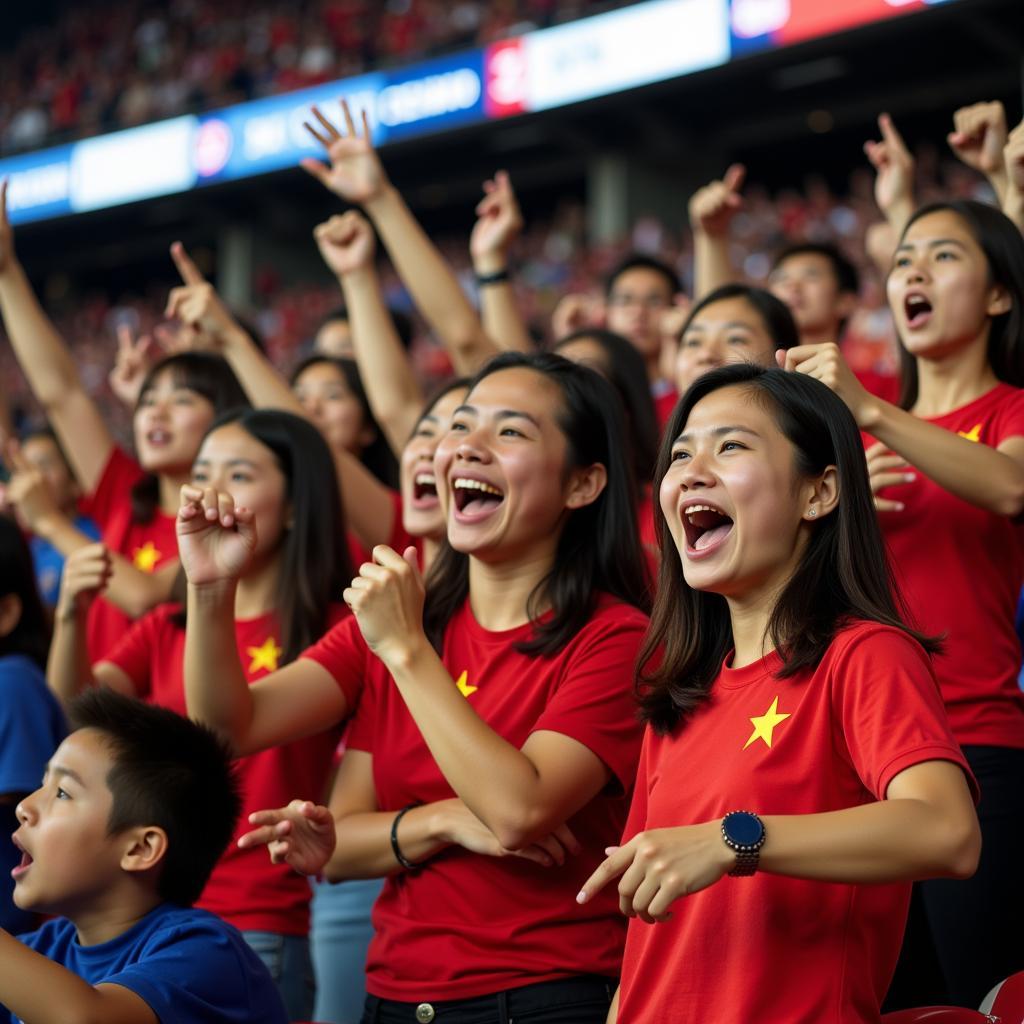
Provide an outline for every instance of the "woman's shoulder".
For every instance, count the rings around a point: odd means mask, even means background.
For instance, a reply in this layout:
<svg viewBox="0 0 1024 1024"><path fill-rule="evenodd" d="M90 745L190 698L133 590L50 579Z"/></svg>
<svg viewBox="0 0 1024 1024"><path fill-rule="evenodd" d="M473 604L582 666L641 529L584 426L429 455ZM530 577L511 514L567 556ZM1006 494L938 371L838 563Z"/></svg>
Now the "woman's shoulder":
<svg viewBox="0 0 1024 1024"><path fill-rule="evenodd" d="M906 629L872 620L854 619L843 623L837 631L823 660L848 666L853 662L919 664L930 672L930 657L919 641Z"/></svg>

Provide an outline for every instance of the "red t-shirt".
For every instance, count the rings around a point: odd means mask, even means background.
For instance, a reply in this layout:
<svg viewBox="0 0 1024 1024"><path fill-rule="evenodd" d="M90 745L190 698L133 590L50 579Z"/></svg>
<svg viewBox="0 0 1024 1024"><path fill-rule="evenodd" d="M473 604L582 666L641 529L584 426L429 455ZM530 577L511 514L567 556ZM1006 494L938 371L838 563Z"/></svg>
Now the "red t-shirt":
<svg viewBox="0 0 1024 1024"><path fill-rule="evenodd" d="M157 509L149 523L133 523L131 511L131 489L144 475L140 467L121 450L114 446L95 491L82 502L83 512L94 520L100 528L102 541L108 549L125 557L142 571L153 572L166 563L178 559L175 518ZM87 646L90 659L93 663L114 646L130 627L132 619L110 601L100 597L92 604L87 624Z"/></svg>
<svg viewBox="0 0 1024 1024"><path fill-rule="evenodd" d="M680 396L674 387L668 381L661 381L654 389L654 400L656 417L659 429L662 434L667 426Z"/></svg>
<svg viewBox="0 0 1024 1024"><path fill-rule="evenodd" d="M901 382L899 376L884 374L872 369L854 370L854 374L863 387L871 394L887 402L894 404L898 402Z"/></svg>
<svg viewBox="0 0 1024 1024"><path fill-rule="evenodd" d="M927 634L945 635L943 653L935 658L934 666L954 733L960 743L1024 748L1024 697L1017 682L1022 652L1013 622L1024 576L1024 526L958 498L918 472L916 481L884 489L880 496L905 503L904 511L880 513L879 519L898 581L916 625ZM1011 437L1024 437L1024 391L1002 384L967 405L929 422L994 448Z"/></svg>
<svg viewBox="0 0 1024 1024"><path fill-rule="evenodd" d="M531 625L503 632L487 632L476 621L467 603L453 618L445 634L443 661L474 710L500 735L519 749L534 731L556 731L577 740L601 758L614 777L610 786L567 823L585 851L561 867L545 868L519 857L491 858L452 846L430 859L421 869L389 876L372 912L375 931L367 959L367 990L378 997L405 1001L469 998L542 981L582 974L618 975L624 932L614 891L580 908L574 895L621 833L628 793L634 779L641 734L632 695L634 662L648 620L640 611L605 597L588 623L560 654L546 658L523 655L513 646L531 636ZM308 653L335 675L350 701L356 675L366 678L361 700L348 739L348 748L372 752L378 807L394 811L415 802L429 803L454 797L382 663L369 653L353 620L338 627Z"/></svg>
<svg viewBox="0 0 1024 1024"><path fill-rule="evenodd" d="M949 728L927 655L909 636L893 628L859 621L838 634L818 667L781 680L772 674L781 664L776 654L738 670L723 666L707 700L681 728L662 738L647 730L624 842L640 831L714 821L733 810L748 809L764 815L808 814L849 808L883 799L890 781L905 769L927 760L950 760L969 771ZM630 920L620 990L619 1024L648 1024L652 1022L739 1024L760 1021L793 1024L875 1023L900 950L911 884L853 885L817 882L761 873L745 878L726 877L701 892L674 902L670 920L653 925Z"/></svg>
<svg viewBox="0 0 1024 1024"><path fill-rule="evenodd" d="M296 797L322 799L341 731L340 725L319 734L239 759L236 763L243 790L243 806L232 841L217 864L197 906L217 914L239 929L305 936L309 932L309 881L285 864L272 865L265 849L239 850L235 841L250 828L247 815L257 810L281 807ZM186 715L183 679L185 631L171 620L181 606L164 603L134 623L119 643L102 657L129 676L140 698ZM278 668L280 630L275 612L252 619L235 621L235 630L240 662L250 684ZM345 605L332 605L327 619L332 626L348 615Z"/></svg>

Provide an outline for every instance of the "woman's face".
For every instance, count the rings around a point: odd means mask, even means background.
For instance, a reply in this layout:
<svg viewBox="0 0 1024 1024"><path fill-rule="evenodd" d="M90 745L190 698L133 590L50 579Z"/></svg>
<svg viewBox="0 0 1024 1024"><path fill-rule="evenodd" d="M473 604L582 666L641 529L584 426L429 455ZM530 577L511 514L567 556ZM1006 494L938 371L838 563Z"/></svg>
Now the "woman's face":
<svg viewBox="0 0 1024 1024"><path fill-rule="evenodd" d="M986 343L990 317L1009 310L1011 300L1003 288L990 282L987 258L964 221L952 211L940 210L926 215L911 224L897 250L887 284L888 299L901 341L911 355L929 359L941 359L974 342Z"/></svg>
<svg viewBox="0 0 1024 1024"><path fill-rule="evenodd" d="M762 592L771 594L792 575L807 539L807 522L832 510L817 497L816 482L797 475L795 448L778 427L773 416L741 386L719 388L696 403L672 449L671 463L660 487L661 506L682 564L684 577L691 588L742 600Z"/></svg>
<svg viewBox="0 0 1024 1024"><path fill-rule="evenodd" d="M560 389L540 372L518 367L498 371L481 380L453 415L451 429L438 445L434 462L438 493L445 516L448 541L455 549L492 562L547 556L554 550L569 510L594 500L603 488L604 475L595 493L589 492L587 471L567 470L568 444L557 419L564 406Z"/></svg>
<svg viewBox="0 0 1024 1024"><path fill-rule="evenodd" d="M453 412L466 398L465 388L457 388L442 396L420 419L411 437L404 447L400 461L400 487L402 499L403 526L411 536L439 540L444 537L445 529L444 515L439 500L434 467L434 456L440 440L449 430Z"/></svg>
<svg viewBox="0 0 1024 1024"><path fill-rule="evenodd" d="M739 296L716 301L703 308L692 318L680 341L675 367L675 383L681 395L699 377L718 366L745 361L768 367L775 367L775 341L761 315L745 298Z"/></svg>
<svg viewBox="0 0 1024 1024"><path fill-rule="evenodd" d="M582 336L571 341L560 344L555 349L557 354L575 363L587 366L600 374L607 379L609 378L609 359L607 354L600 344L592 338Z"/></svg>
<svg viewBox="0 0 1024 1024"><path fill-rule="evenodd" d="M323 362L307 366L295 379L294 392L305 410L332 449L345 451L358 456L373 440L373 432L365 423L362 405L350 388L342 370L331 363Z"/></svg>
<svg viewBox="0 0 1024 1024"><path fill-rule="evenodd" d="M214 406L207 398L179 383L173 367L169 367L156 374L149 388L141 394L133 420L135 444L141 466L148 472L169 474L188 471L194 460L203 436L213 420L215 413Z"/></svg>
<svg viewBox="0 0 1024 1024"><path fill-rule="evenodd" d="M257 531L257 564L261 556L277 549L288 526L292 513L288 495L287 481L273 452L237 423L229 423L209 433L203 442L192 469L192 482L195 487L216 489L230 494L236 506L246 508L253 512Z"/></svg>

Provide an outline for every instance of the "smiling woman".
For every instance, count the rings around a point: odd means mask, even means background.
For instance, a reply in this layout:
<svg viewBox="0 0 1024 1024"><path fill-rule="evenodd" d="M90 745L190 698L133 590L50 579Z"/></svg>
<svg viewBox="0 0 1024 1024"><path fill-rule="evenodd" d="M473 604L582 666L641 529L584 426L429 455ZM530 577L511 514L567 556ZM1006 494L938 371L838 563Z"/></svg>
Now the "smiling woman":
<svg viewBox="0 0 1024 1024"><path fill-rule="evenodd" d="M966 762L949 732L925 651L935 645L904 626L897 612L855 424L842 402L817 381L747 364L716 369L697 380L676 408L659 461L661 573L652 622L641 656L641 697L647 731L633 803L622 841L584 885L578 899L585 905L617 877L620 908L630 921L616 1021L704 1021L712 1004L716 1024L736 1024L753 1019L874 1022L898 953L912 878L969 875L977 862L979 841Z"/></svg>

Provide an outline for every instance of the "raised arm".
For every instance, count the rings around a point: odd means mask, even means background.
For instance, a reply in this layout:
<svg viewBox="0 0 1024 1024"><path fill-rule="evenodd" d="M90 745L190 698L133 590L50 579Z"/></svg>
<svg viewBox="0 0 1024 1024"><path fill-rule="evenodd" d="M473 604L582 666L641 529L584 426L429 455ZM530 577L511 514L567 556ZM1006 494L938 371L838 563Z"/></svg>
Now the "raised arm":
<svg viewBox="0 0 1024 1024"><path fill-rule="evenodd" d="M1016 224L1019 230L1024 231L1024 120L1010 134L1004 149L1004 163L1006 171L1007 188L1002 203L1003 212Z"/></svg>
<svg viewBox="0 0 1024 1024"><path fill-rule="evenodd" d="M301 165L327 188L350 203L361 205L373 222L394 265L424 317L450 353L457 373L469 375L498 350L486 335L478 315L463 292L453 272L413 215L401 195L390 182L371 143L369 126L365 110L362 116L362 136L358 131L345 101L341 105L347 133L343 136L316 107L312 108L317 125L307 124L307 128L325 147L331 162L330 167L312 159L304 159Z"/></svg>
<svg viewBox="0 0 1024 1024"><path fill-rule="evenodd" d="M915 208L913 189L914 181L914 161L902 137L888 114L882 113L878 119L882 141L869 141L864 144L864 151L876 171L875 192L876 203L891 226L896 237L900 237Z"/></svg>
<svg viewBox="0 0 1024 1024"><path fill-rule="evenodd" d="M786 369L807 374L823 382L843 399L861 428L946 490L965 501L999 515L1016 518L1024 514L1024 437L1009 438L996 448L970 441L880 399L866 391L849 368L836 344L798 346L778 355L779 361Z"/></svg>
<svg viewBox="0 0 1024 1024"><path fill-rule="evenodd" d="M1004 201L1007 188L1007 177L1003 157L1003 150L1007 140L1007 127L1005 111L1000 101L978 103L958 109L954 114L954 130L947 136L947 140L954 153L963 163L983 174L991 184L1000 203Z"/></svg>
<svg viewBox="0 0 1024 1024"><path fill-rule="evenodd" d="M324 261L337 278L343 294L351 328L354 353L369 404L395 455L399 457L417 420L423 401L423 395L383 299L374 261L375 244L372 227L363 215L354 209L335 216L315 228L314 237Z"/></svg>
<svg viewBox="0 0 1024 1024"><path fill-rule="evenodd" d="M483 326L486 333L500 349L530 352L535 346L519 310L509 272L509 253L514 240L521 234L523 218L507 171L498 171L493 179L484 183L485 196L476 207L477 220L470 238L470 252L478 288Z"/></svg>
<svg viewBox="0 0 1024 1024"><path fill-rule="evenodd" d="M700 189L690 198L689 217L694 239L694 300L698 301L716 288L737 279L737 272L731 264L728 249L728 231L733 218L742 206L741 190L746 171L742 164L732 164L721 180L713 181Z"/></svg>
<svg viewBox="0 0 1024 1024"><path fill-rule="evenodd" d="M72 356L39 303L28 279L15 254L13 232L7 213L6 198L8 183L5 179L0 185L0 312L15 355L36 397L61 441L80 486L86 494L95 490L114 445L113 439L95 403L84 389Z"/></svg>
<svg viewBox="0 0 1024 1024"><path fill-rule="evenodd" d="M238 757L317 733L344 718L348 712L345 696L325 668L308 659L300 659L248 686L240 663L234 630L234 607L237 582L253 556L257 532L251 510L236 509L228 493L183 486L177 524L180 557L188 579L187 617L184 668L185 695L189 715L222 733Z"/></svg>

